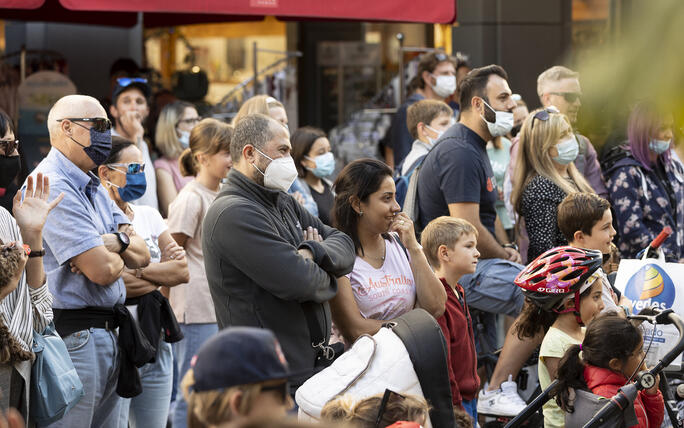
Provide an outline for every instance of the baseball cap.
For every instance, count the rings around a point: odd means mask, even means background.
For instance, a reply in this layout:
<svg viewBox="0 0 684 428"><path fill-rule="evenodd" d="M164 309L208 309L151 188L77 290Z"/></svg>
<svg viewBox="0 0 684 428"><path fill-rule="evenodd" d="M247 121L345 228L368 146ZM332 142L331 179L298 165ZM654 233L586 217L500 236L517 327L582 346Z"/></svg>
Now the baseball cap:
<svg viewBox="0 0 684 428"><path fill-rule="evenodd" d="M192 388L197 392L213 390L277 379L286 379L291 376L286 359L276 338L270 330L252 327L231 327L220 332L202 345L192 362L193 372L195 383Z"/></svg>
<svg viewBox="0 0 684 428"><path fill-rule="evenodd" d="M137 88L142 92L146 99L150 97L150 89L147 83L147 79L143 78L135 77L122 77L117 79L117 84L112 94L112 103L116 103L118 96L122 93L132 88Z"/></svg>

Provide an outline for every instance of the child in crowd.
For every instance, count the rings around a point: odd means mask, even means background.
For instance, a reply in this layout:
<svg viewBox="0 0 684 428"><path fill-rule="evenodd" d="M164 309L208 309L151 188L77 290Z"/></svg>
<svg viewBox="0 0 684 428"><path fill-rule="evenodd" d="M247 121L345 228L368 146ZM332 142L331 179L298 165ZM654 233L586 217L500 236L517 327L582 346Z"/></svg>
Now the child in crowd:
<svg viewBox="0 0 684 428"><path fill-rule="evenodd" d="M428 261L446 289L447 300L444 314L437 320L446 339L449 365L449 372L453 406L464 410L472 417L473 421L477 421L477 409L476 398L479 387L479 378L477 374L477 357L474 341L472 322L466 302L463 288L458 282L463 275L474 273L480 254L477 249L477 229L468 221L453 217L443 216L435 219L428 224L422 233L421 242Z"/></svg>
<svg viewBox="0 0 684 428"><path fill-rule="evenodd" d="M401 175L407 175L409 171L419 159L423 158L430 151L434 144L449 127L455 123L453 117L453 110L445 103L441 101L425 99L417 102L410 106L407 111L407 126L410 134L415 140L410 151L402 162Z"/></svg>
<svg viewBox="0 0 684 428"><path fill-rule="evenodd" d="M188 428L207 427L239 422L249 417L260 417L282 419L293 406L293 402L289 392L289 368L276 338L270 330L252 327L232 327L223 330L204 343L193 359L193 366L185 375L182 382L182 390L188 405Z"/></svg>
<svg viewBox="0 0 684 428"><path fill-rule="evenodd" d="M398 421L415 422L421 426L425 426L430 408L424 398L411 395L403 395L387 390L385 394L381 394L365 398L355 403L350 396L343 396L326 403L321 412L321 419L326 422L347 423L356 428L363 428L386 427ZM375 422L380 417L380 424ZM387 400L384 400L384 395L387 395Z"/></svg>
<svg viewBox="0 0 684 428"><path fill-rule="evenodd" d="M523 337L535 334L539 328L550 325L540 348L538 370L540 385L543 390L555 379L559 361L571 345L581 343L584 338L584 326L594 319L603 309L602 293L603 285L598 271L602 262L602 253L596 250L587 250L567 246L554 248L545 252L527 266L516 278L515 283L522 288L528 302L516 326L518 335ZM564 428L564 414L554 401L550 401L543 405L544 423L545 428Z"/></svg>
<svg viewBox="0 0 684 428"><path fill-rule="evenodd" d="M607 398L612 398L635 372L646 369L643 359L643 339L640 330L627 320L614 314L606 314L599 317L590 324L581 345L572 345L568 350L558 366L558 381L556 401L562 410L568 413L576 412L577 422L589 422L582 419L594 413L573 405L579 403L572 398L570 389L590 391L595 394ZM664 417L664 399L658 388L659 381L658 377L652 388L639 392L633 405L624 410L624 422L619 426L660 427Z"/></svg>
<svg viewBox="0 0 684 428"><path fill-rule="evenodd" d="M613 226L613 219L608 201L593 193L572 193L561 202L558 208L558 225L562 233L572 247L587 249L598 250L604 255L604 259L609 258L613 252L612 239L617 234ZM612 288L603 270L599 270L603 287L603 295L604 311L615 311L621 314L627 314L631 303L623 296L618 296L617 291ZM610 259L607 264L611 264Z"/></svg>

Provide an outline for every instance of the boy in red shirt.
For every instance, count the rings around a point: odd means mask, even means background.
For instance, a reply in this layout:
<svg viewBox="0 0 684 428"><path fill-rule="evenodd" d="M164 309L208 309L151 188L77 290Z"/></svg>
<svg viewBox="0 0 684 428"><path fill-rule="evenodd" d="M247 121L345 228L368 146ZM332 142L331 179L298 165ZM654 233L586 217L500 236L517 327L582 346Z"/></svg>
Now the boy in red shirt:
<svg viewBox="0 0 684 428"><path fill-rule="evenodd" d="M447 344L450 381L454 407L465 410L473 419L473 425L477 419L477 406L476 399L480 381L477 372L477 358L474 341L472 320L467 306L463 288L458 282L463 275L474 273L480 254L476 248L478 232L472 224L465 220L447 216L442 216L431 221L422 232L421 241L426 257L445 287L447 294L445 313L437 320L444 334Z"/></svg>

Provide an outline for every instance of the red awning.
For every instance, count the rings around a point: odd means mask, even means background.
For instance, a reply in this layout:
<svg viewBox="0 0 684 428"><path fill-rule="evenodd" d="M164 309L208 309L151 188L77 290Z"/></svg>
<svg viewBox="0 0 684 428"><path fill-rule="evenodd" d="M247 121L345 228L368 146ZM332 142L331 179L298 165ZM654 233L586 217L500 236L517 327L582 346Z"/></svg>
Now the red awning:
<svg viewBox="0 0 684 428"><path fill-rule="evenodd" d="M43 5L45 0L0 0L0 9L36 9Z"/></svg>
<svg viewBox="0 0 684 428"><path fill-rule="evenodd" d="M370 21L390 21L436 23L452 23L456 16L456 0L273 0L99 0L59 0L68 9L82 11L110 11L127 12L140 11L144 12L191 13L219 15L272 15L290 18L313 18Z"/></svg>

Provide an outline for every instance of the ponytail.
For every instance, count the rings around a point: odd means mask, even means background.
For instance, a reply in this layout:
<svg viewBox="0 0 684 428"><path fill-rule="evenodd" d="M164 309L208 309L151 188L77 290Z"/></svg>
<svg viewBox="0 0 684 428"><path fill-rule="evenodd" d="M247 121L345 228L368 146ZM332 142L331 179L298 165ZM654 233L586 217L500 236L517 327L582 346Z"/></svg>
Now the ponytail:
<svg viewBox="0 0 684 428"><path fill-rule="evenodd" d="M533 337L541 331L546 332L558 317L557 313L550 311L545 311L533 303L530 299L526 298L519 320L514 325L515 331L519 339L522 340Z"/></svg>
<svg viewBox="0 0 684 428"><path fill-rule="evenodd" d="M563 358L560 360L557 372L558 384L551 394L556 396L556 402L563 411L570 413L574 412L574 407L570 402L570 388L575 389L588 389L587 385L584 379L584 369L585 365L579 355L582 349L580 345L575 344L568 348Z"/></svg>
<svg viewBox="0 0 684 428"><path fill-rule="evenodd" d="M186 176L196 176L198 172L195 160L190 148L186 148L181 154L178 161L181 175Z"/></svg>

